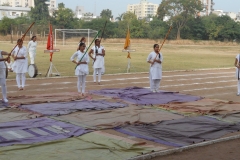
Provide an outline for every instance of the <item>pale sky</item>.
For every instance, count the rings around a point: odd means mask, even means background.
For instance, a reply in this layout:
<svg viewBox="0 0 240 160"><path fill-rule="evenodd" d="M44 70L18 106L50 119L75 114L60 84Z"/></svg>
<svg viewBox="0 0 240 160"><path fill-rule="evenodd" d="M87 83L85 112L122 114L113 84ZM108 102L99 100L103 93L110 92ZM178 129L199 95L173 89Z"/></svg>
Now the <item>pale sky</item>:
<svg viewBox="0 0 240 160"><path fill-rule="evenodd" d="M66 5L64 6L71 9L74 11L75 11L76 6L84 6L85 12L90 12L95 13L95 9L96 11L97 16L99 16L101 11L104 9L109 9L111 10L114 17L115 18L119 15L125 12L126 12L128 3L129 4L135 4L140 2L140 0L57 0L57 4L62 2ZM222 10L225 12L234 12L236 13L240 11L240 0L213 0L213 1L215 4L213 8L216 10ZM161 0L148 0L148 2L159 4L161 3ZM95 8L96 5L96 10Z"/></svg>

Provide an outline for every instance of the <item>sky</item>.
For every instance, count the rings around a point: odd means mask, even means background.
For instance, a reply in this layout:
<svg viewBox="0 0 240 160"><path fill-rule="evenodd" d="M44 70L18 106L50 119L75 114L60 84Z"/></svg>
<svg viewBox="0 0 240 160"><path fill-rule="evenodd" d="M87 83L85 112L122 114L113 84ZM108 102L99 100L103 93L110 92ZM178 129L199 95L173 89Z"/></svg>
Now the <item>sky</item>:
<svg viewBox="0 0 240 160"><path fill-rule="evenodd" d="M114 17L115 19L119 15L125 12L126 12L128 3L129 4L135 4L140 2L140 0L57 0L57 4L62 2L66 5L64 6L71 9L74 11L77 5L78 6L84 6L84 8L85 12L89 12L96 13L97 16L99 16L102 10L106 9L110 9L111 10ZM215 4L213 8L216 10L222 10L225 12L234 12L236 13L240 11L240 0L213 0L213 1ZM160 4L161 2L161 0L149 0L147 1L156 4Z"/></svg>

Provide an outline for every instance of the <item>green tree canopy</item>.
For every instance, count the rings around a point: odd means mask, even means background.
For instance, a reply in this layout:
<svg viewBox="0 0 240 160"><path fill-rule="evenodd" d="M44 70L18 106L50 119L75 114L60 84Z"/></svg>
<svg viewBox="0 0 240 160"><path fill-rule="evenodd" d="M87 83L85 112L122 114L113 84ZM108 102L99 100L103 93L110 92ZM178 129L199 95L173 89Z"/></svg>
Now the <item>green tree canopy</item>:
<svg viewBox="0 0 240 160"><path fill-rule="evenodd" d="M58 10L56 10L53 14L52 20L54 25L58 26L61 29L73 29L77 27L78 27L78 19L76 18L74 18L74 14L72 10L68 8L65 8L65 5L63 3L59 3L58 6Z"/></svg>
<svg viewBox="0 0 240 160"><path fill-rule="evenodd" d="M104 18L108 19L113 18L112 13L112 11L108 9L104 9L106 10L102 10L100 14L101 17Z"/></svg>
<svg viewBox="0 0 240 160"><path fill-rule="evenodd" d="M32 6L30 13L29 11L29 14L32 20L39 24L43 24L42 23L46 24L49 20L49 13L47 4L45 2L48 0L34 0L35 5L34 9Z"/></svg>
<svg viewBox="0 0 240 160"><path fill-rule="evenodd" d="M157 14L161 19L164 16L170 16L170 23L174 23L177 29L177 39L179 39L181 38L181 34L180 32L182 28L183 28L190 17L195 17L199 11L200 12L202 9L202 5L201 1L197 0L163 0L159 7Z"/></svg>

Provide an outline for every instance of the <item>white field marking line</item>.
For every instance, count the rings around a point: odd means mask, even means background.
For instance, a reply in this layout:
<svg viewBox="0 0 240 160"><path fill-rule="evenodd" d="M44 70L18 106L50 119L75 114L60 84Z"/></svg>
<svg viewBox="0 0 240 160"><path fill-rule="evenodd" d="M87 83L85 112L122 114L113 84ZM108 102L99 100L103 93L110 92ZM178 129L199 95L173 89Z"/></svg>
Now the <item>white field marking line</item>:
<svg viewBox="0 0 240 160"><path fill-rule="evenodd" d="M221 83L235 82L237 80L230 80L228 81L215 81L213 82L209 81L211 82L195 83L182 84L172 85L162 85L161 88L177 87L189 86L194 85L210 84ZM120 83L116 83L112 84L100 85L103 86L112 86L119 85L134 84L148 84L149 82L150 81L145 81L143 82L134 82ZM59 88L53 88L56 89L64 89L73 88L71 87L63 87ZM47 89L34 89L34 91L40 91L45 90ZM31 85L27 85L25 86L29 86ZM184 91L186 91L185 89ZM11 93L10 91L9 93Z"/></svg>
<svg viewBox="0 0 240 160"><path fill-rule="evenodd" d="M235 69L235 67L230 67L228 68L213 68L201 69L185 70L179 70L167 71L163 71L163 73L181 72L185 72L184 73L188 72L205 71L209 71L220 70ZM58 77L52 77L44 78L46 77L36 78L25 78L28 80L38 80L53 79L71 78L75 78L77 76L62 76ZM108 76L115 75L130 75L143 74L147 74L150 72L136 72L132 73L123 73L109 74L105 74L106 76L110 75ZM7 79L7 81L15 81L15 79ZM228 73L230 72L226 72L224 73Z"/></svg>
<svg viewBox="0 0 240 160"><path fill-rule="evenodd" d="M206 84L210 84L221 83L232 82L236 82L236 80L231 80L227 81L217 81L211 82L197 83L184 84L172 85L165 85L161 86L165 88L166 87L172 87L187 86L195 85Z"/></svg>
<svg viewBox="0 0 240 160"><path fill-rule="evenodd" d="M169 82L174 81L178 81L193 80L198 80L207 79L211 79L216 78L214 79L223 78L229 78L229 76L220 76L216 77L212 77L196 78L185 79L181 78L183 79L169 80L164 80L162 81L167 81ZM112 79L106 80L102 80L102 82L107 82L115 80L123 81L130 80L135 80L140 78L145 79L149 79L149 77L139 77L137 78L122 78ZM33 84L34 85L43 85L43 86L55 84L53 83L44 83L40 84ZM68 84L77 83L75 82L61 82L59 83L57 84ZM18 85L8 85L8 87L14 86L14 87ZM26 86L31 86L32 84L26 84ZM93 82L91 81L85 81L88 82ZM167 76L162 76L165 77ZM233 78L235 77L234 75Z"/></svg>
<svg viewBox="0 0 240 160"><path fill-rule="evenodd" d="M186 90L182 90L182 92L189 92L202 90L206 90L219 89L228 88L237 87L237 85L232 85L230 86L219 87L207 88L202 88L196 89Z"/></svg>
<svg viewBox="0 0 240 160"><path fill-rule="evenodd" d="M216 94L204 95L204 97L209 97L221 95L228 95L229 94L234 95L232 94L236 95L236 92L229 92L227 93L220 93Z"/></svg>

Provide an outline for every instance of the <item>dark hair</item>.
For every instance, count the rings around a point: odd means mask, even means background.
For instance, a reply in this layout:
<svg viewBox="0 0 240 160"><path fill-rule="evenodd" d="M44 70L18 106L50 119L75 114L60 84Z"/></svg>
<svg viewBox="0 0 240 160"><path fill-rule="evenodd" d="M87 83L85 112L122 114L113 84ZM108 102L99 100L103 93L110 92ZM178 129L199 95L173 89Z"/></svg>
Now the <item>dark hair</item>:
<svg viewBox="0 0 240 160"><path fill-rule="evenodd" d="M86 44L81 42L79 45L78 51L79 49L80 51L80 47Z"/></svg>
<svg viewBox="0 0 240 160"><path fill-rule="evenodd" d="M160 45L157 44L154 44L153 47L154 48ZM160 60L161 56L159 53L159 58Z"/></svg>
<svg viewBox="0 0 240 160"><path fill-rule="evenodd" d="M95 45L97 41L101 41L99 39L95 39Z"/></svg>
<svg viewBox="0 0 240 160"><path fill-rule="evenodd" d="M84 37L83 36L80 40L80 43L84 41L83 40L87 39Z"/></svg>
<svg viewBox="0 0 240 160"><path fill-rule="evenodd" d="M154 49L156 46L160 46L158 44L154 44L153 47Z"/></svg>
<svg viewBox="0 0 240 160"><path fill-rule="evenodd" d="M32 40L37 36L32 36L31 40Z"/></svg>
<svg viewBox="0 0 240 160"><path fill-rule="evenodd" d="M22 39L18 39L17 42L18 43L23 42L23 40Z"/></svg>

